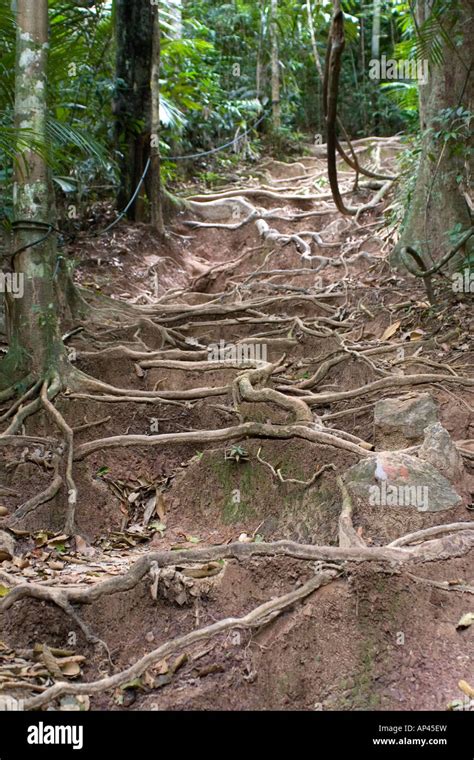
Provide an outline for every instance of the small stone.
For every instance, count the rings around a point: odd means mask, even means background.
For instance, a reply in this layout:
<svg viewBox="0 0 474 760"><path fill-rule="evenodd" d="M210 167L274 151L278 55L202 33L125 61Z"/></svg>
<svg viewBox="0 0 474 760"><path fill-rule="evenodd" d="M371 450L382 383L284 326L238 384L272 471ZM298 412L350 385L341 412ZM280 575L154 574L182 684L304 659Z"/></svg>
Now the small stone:
<svg viewBox="0 0 474 760"><path fill-rule="evenodd" d="M22 570L28 567L30 563L27 557L17 556L16 555L13 559L13 565L21 570Z"/></svg>
<svg viewBox="0 0 474 760"><path fill-rule="evenodd" d="M185 591L182 591L177 594L175 598L175 602L180 606L184 605L187 601L187 596Z"/></svg>
<svg viewBox="0 0 474 760"><path fill-rule="evenodd" d="M81 705L78 699L74 696L65 696L60 699L59 704L60 704L59 711L81 711Z"/></svg>
<svg viewBox="0 0 474 760"><path fill-rule="evenodd" d="M438 421L438 410L435 402L429 394L425 393L414 396L382 399L375 404L374 415L375 449L380 450L392 450L411 446L422 442L426 428Z"/></svg>
<svg viewBox="0 0 474 760"><path fill-rule="evenodd" d="M0 562L7 560L11 560L14 556L15 542L13 537L7 532L2 530L0 533Z"/></svg>
<svg viewBox="0 0 474 760"><path fill-rule="evenodd" d="M8 509L4 506L0 505L0 517L6 516L8 513Z"/></svg>

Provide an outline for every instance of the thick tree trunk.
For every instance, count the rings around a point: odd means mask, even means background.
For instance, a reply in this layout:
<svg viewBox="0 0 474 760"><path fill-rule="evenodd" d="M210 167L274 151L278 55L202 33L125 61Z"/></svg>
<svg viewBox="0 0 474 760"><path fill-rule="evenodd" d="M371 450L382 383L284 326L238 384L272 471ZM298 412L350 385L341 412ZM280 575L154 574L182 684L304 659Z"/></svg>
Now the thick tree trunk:
<svg viewBox="0 0 474 760"><path fill-rule="evenodd" d="M151 195L150 199L151 205L151 223L161 235L165 235L161 198L161 180L159 136L160 132L160 66L161 38L159 6L155 4L154 8L153 31L151 77L150 85L151 93L151 169L150 185Z"/></svg>
<svg viewBox="0 0 474 760"><path fill-rule="evenodd" d="M116 0L116 35L117 45L116 62L117 94L115 105L117 145L122 154L120 187L117 202L120 209L125 207L137 187L150 153L150 125L148 119L151 101L150 86L150 70L152 51L153 21L153 6L150 0ZM145 211L142 191L128 212L128 218L137 221L144 220Z"/></svg>
<svg viewBox="0 0 474 760"><path fill-rule="evenodd" d="M272 123L275 130L279 129L281 125L280 81L279 58L278 31L278 27L276 21L278 9L278 0L271 0L271 20L270 24L271 44L271 81L272 103Z"/></svg>
<svg viewBox="0 0 474 760"><path fill-rule="evenodd" d="M469 33L472 23L472 8L470 0L459 0L449 12L444 12L442 18L443 26L452 41L452 45L443 42L444 62L438 65L429 64L428 82L420 85L420 120L423 133L422 148L415 187L403 223L399 242L392 255L394 265L400 265L400 252L402 247L410 246L419 252L425 263L429 265L441 258L453 245L452 233L457 229L466 230L472 223L469 207L464 194L468 188L469 170L462 140L444 142L443 136L436 138L435 133L446 128L439 120L440 112L461 107L472 112L474 105L473 75L470 71L474 52L474 38ZM419 27L430 13L431 5L424 0L419 0L417 7L417 23ZM473 250L473 237L450 263L451 269L457 268L464 255ZM463 46L457 46L455 41L459 34L463 36Z"/></svg>
<svg viewBox="0 0 474 760"><path fill-rule="evenodd" d="M7 284L5 296L7 333L9 344L9 352L0 369L0 387L8 385L14 378L29 373L40 377L66 366L66 353L60 336L58 316L58 302L55 284L57 269L56 243L54 232L54 204L50 177L45 158L47 150L46 122L47 116L47 78L46 71L48 40L48 0L17 0L17 40L16 61L15 126L30 130L39 152L28 150L18 154L14 169L14 187L13 192L14 226L11 280L3 278Z"/></svg>

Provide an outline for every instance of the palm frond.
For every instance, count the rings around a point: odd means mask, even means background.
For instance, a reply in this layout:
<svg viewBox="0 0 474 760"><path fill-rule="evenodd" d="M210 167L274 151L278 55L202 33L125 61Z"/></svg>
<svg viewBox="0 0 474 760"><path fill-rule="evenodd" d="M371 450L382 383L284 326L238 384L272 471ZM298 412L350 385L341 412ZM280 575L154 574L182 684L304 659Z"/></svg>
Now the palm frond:
<svg viewBox="0 0 474 760"><path fill-rule="evenodd" d="M179 132L186 124L186 119L178 107L168 98L164 95L160 93L160 121L163 126L173 129Z"/></svg>
<svg viewBox="0 0 474 760"><path fill-rule="evenodd" d="M402 110L412 113L418 113L419 103L418 89L416 83L412 82L395 81L381 84L381 88L393 101L397 103Z"/></svg>
<svg viewBox="0 0 474 760"><path fill-rule="evenodd" d="M47 122L47 134L51 141L59 148L64 148L68 149L74 147L87 156L94 157L104 168L110 163L110 157L107 153L106 149L96 140L89 135L85 135L83 131L77 129L69 124L66 124L50 116Z"/></svg>

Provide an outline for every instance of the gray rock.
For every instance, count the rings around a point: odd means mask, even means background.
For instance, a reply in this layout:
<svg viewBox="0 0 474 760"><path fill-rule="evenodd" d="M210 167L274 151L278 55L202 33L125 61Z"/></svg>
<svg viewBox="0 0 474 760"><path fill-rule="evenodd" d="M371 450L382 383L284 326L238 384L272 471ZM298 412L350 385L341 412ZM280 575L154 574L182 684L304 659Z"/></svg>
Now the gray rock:
<svg viewBox="0 0 474 760"><path fill-rule="evenodd" d="M390 450L412 446L423 441L425 429L438 421L438 410L435 402L429 394L424 393L412 397L390 398L380 400L375 404L374 415L375 449L380 450Z"/></svg>
<svg viewBox="0 0 474 760"><path fill-rule="evenodd" d="M453 508L461 503L461 498L444 476L428 462L404 453L384 451L375 456L362 460L345 472L343 478L351 495L355 496L362 505L375 506L382 508L402 508L415 509L421 512L436 512Z"/></svg>
<svg viewBox="0 0 474 760"><path fill-rule="evenodd" d="M0 562L12 559L14 553L15 543L14 539L10 534L5 531L1 530L0 533Z"/></svg>
<svg viewBox="0 0 474 760"><path fill-rule="evenodd" d="M426 428L425 439L418 452L418 457L434 466L441 474L451 482L462 487L465 476L465 470L462 458L447 430L438 422Z"/></svg>

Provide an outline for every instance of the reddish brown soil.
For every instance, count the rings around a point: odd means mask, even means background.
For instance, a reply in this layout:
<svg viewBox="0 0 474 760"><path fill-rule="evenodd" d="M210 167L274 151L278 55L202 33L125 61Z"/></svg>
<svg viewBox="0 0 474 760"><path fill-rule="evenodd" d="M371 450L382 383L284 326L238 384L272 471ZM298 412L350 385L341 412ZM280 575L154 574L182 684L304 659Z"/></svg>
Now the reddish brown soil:
<svg viewBox="0 0 474 760"><path fill-rule="evenodd" d="M410 579L404 571L376 563L347 564L343 577L319 590L257 632L222 635L188 649L186 662L171 676L165 672L155 684L105 693L90 700L92 709L239 710L243 709L444 710L450 700L463 698L458 682L474 682L474 626L462 631L455 628L460 616L473 609L470 595L443 591ZM17 554L29 560L27 579L90 583L108 573L121 572L147 549L227 543L244 534L269 540L285 539L336 546L340 499L334 472L328 471L310 487L277 482L267 467L257 461L257 453L286 476L306 480L323 464L333 463L340 474L358 460L354 454L296 439L284 441L250 439L242 442L249 460L240 462L225 460L226 445L172 445L100 450L74 466L78 489L77 532L94 547L93 557L75 554L73 540L66 540L63 554L38 539L38 531L62 532L65 507L64 492L26 517L17 528ZM176 287L185 290L206 265L215 266L255 247L255 252L230 273L218 273L207 281L205 293L192 292L186 304L206 303L205 294L223 294L263 264L270 247L262 247L253 223L235 231L210 229L190 230L179 215L169 241L161 244L149 227L120 225L108 237L79 240L72 251L78 261L77 282L106 295L144 304ZM162 597L151 599L149 577L129 591L111 596L78 610L85 623L109 646L114 670L122 669L160 643L227 616L236 616L307 581L312 572L311 563L285 558L230 561L218 575L194 582L199 593L183 605ZM425 340L422 357L464 372L473 364L467 337L472 321L468 302L460 300L442 283L438 306L430 309L422 285L389 270L380 241L348 229L348 222L334 214L292 222L273 222L281 234L313 229L348 245L349 254L365 249L377 260L360 259L347 266L347 292L328 302L345 305L345 319L361 303L364 311L344 337L359 342L380 340L388 325L401 320L393 341L404 339L407 357L419 347L410 332L417 329ZM160 433L223 428L239 423L230 394L177 405L71 399L64 393L55 403L71 427L107 418L97 426L76 433L76 443L128 433L151 434L154 419ZM43 642L64 649L75 632L75 651L86 656L81 678L88 681L113 672L102 649L92 647L63 611L48 603L25 598L3 616L1 639L13 652ZM85 332L68 343L78 351L77 368L114 386L138 390L183 389L227 385L237 370L188 371L156 368L140 373L128 358L79 355L95 349ZM453 511L431 514L403 509L355 511L352 522L369 545L381 545L407 533L436 524L471 520L472 516L464 504ZM10 512L49 484L52 471L34 459L34 451L1 448L0 483L17 493L0 497ZM286 354L285 378L310 377L336 345L331 335L319 337L295 331L288 345L269 346L270 362ZM123 530L140 518L114 486L141 479L163 492L164 530L135 539ZM440 419L455 440L473 439L472 397L465 387L425 386L439 404ZM222 325L216 317L202 317L209 325L181 316L167 325L177 328L190 321L186 335L204 343L245 339L272 326L241 324ZM353 358L331 369L316 391L355 389L381 377L368 364ZM409 567L411 573L433 579L474 581L473 553L460 558ZM333 426L373 442L373 407L333 419ZM266 307L266 313L308 319L326 315L311 302L294 300ZM290 417L272 404L244 404L240 410L244 420L290 422ZM380 395L337 402L316 410L319 415L338 412L401 393L396 388ZM303 266L293 245L275 251L267 269L285 269ZM137 330L104 325L104 340L131 346ZM41 412L25 422L26 434L52 436L51 422ZM311 289L315 276L287 276L270 282ZM317 273L324 287L342 277L343 267L327 266ZM242 298L277 295L257 278L251 291L241 290ZM139 337L151 351L162 347L158 334L143 327ZM310 201L278 206L287 213L312 209ZM26 569L4 562L1 568L19 576ZM359 224L368 225L380 218L374 211L363 216ZM414 363L409 372L443 372ZM242 498L237 506L231 498L237 488ZM275 203L263 198L260 207L272 208ZM334 248L317 251L335 257Z"/></svg>

